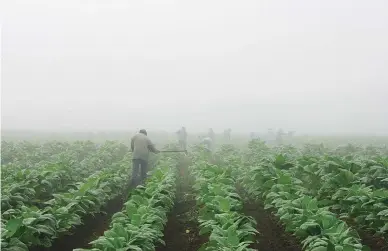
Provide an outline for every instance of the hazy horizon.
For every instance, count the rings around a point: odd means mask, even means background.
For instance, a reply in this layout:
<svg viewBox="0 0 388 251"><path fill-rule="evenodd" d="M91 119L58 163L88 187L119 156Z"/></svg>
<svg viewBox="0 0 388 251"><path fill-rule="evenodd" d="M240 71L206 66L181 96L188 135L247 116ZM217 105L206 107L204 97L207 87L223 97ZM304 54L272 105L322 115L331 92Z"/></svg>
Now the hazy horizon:
<svg viewBox="0 0 388 251"><path fill-rule="evenodd" d="M1 104L2 130L79 131L135 130L142 128L174 131L184 125L190 131L206 131L210 126L220 133L229 126L235 132L265 131L269 128L281 128L302 133L388 135L388 3L382 0L371 1L310 1L306 0L252 1L211 1L179 2L163 0L96 2L46 0L32 1L22 0L6 0L2 2L3 18L1 48Z"/></svg>

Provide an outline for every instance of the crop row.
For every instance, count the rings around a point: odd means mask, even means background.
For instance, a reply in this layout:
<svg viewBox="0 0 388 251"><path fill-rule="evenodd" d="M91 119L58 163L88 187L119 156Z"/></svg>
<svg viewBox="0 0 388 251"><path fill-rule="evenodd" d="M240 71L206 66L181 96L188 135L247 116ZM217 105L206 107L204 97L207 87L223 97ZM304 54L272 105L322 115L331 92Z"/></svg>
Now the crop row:
<svg viewBox="0 0 388 251"><path fill-rule="evenodd" d="M287 231L294 232L297 237L301 238L304 250L314 251L333 250L361 250L364 248L356 231L351 228L343 221L337 218L335 214L331 212L327 206L321 206L321 202L314 197L309 195L309 190L303 186L303 181L295 177L285 169L280 169L279 165L286 169L289 163L282 161L278 158L269 158L254 162L257 163L249 168L249 163L246 165L248 169L240 172L241 175L240 182L249 194L254 197L259 197L263 198L266 210L270 208L275 210L276 214L285 225Z"/></svg>
<svg viewBox="0 0 388 251"><path fill-rule="evenodd" d="M117 155L112 159L112 154L118 149L114 144L111 148L105 149L89 156L80 162L74 160L70 161L73 157L69 155L59 159L57 163L47 163L35 168L28 168L20 170L17 169L8 173L7 177L2 177L2 189L1 208L2 212L12 209L18 208L22 206L30 206L34 205L40 208L44 206L44 202L52 198L52 194L68 191L72 187L78 182L83 180L91 174L124 158L123 154Z"/></svg>
<svg viewBox="0 0 388 251"><path fill-rule="evenodd" d="M290 169L293 175L303 181L304 186L309 189L310 193L321 200L335 212L338 212L342 218L349 220L354 221L358 227L369 229L380 234L388 233L388 189L365 184L363 177L359 172L365 169L351 161L342 160L340 161L327 161L324 159L310 158L304 157L303 162ZM368 167L377 170L377 177L380 173L385 167L376 165ZM388 176L384 179L388 180Z"/></svg>
<svg viewBox="0 0 388 251"><path fill-rule="evenodd" d="M207 162L198 160L192 167L191 170L195 179L194 189L196 190L196 194L197 205L200 206L198 220L200 224L200 234L210 234L209 241L202 246L201 250L231 250L253 250L248 247L254 240L254 237L257 231L254 227L256 223L254 219L238 212L242 209L242 204L240 196L236 193L235 180L231 173L231 169L227 167L222 167L210 164Z"/></svg>
<svg viewBox="0 0 388 251"><path fill-rule="evenodd" d="M121 161L96 172L82 182L77 182L69 191L57 194L53 194L53 199L44 203L45 207L40 209L35 206L28 206L22 205L17 208L12 208L2 213L2 225L1 246L2 250L28 250L28 246L51 246L53 240L63 233L69 232L74 227L82 223L82 219L85 215L97 213L109 200L119 195L128 181L128 177L121 175L128 172L128 166L127 161Z"/></svg>
<svg viewBox="0 0 388 251"><path fill-rule="evenodd" d="M174 203L175 191L175 182L176 172L172 167L172 163L169 159L160 162L153 172L151 176L147 181L145 186L139 186L131 193L127 202L125 202L123 210L113 215L109 230L105 231L104 235L91 242L93 248L89 249L75 249L75 251L100 251L133 250L144 251L155 250L155 246L158 242L163 244L163 230L167 220L167 214L171 209Z"/></svg>
<svg viewBox="0 0 388 251"><path fill-rule="evenodd" d="M45 166L56 164L69 165L69 166L82 165L87 166L93 164L96 169L103 168L106 164L110 164L122 158L129 151L127 146L117 142L108 141L99 146L89 141L84 142L80 141L75 143L59 142L54 141L41 144L33 144L29 142L14 143L12 142L2 142L1 154L1 159L2 163L1 168L2 175L1 177L2 183L7 183L7 178L13 175L18 171L34 169L40 169ZM17 175L22 178L22 173Z"/></svg>
<svg viewBox="0 0 388 251"><path fill-rule="evenodd" d="M260 160L257 156L273 159L273 163L276 168L286 171L303 182L303 187L307 189L307 194L318 199L320 206L328 206L331 211L337 214L340 218L352 223L356 228L371 231L379 235L384 238L388 232L388 157L377 148L370 147L353 149L355 147L348 146L332 150L323 149L322 146L318 149L310 148L308 151L290 146L285 146L275 149L270 149L260 142L251 142L248 156L250 156L249 162L253 165Z"/></svg>

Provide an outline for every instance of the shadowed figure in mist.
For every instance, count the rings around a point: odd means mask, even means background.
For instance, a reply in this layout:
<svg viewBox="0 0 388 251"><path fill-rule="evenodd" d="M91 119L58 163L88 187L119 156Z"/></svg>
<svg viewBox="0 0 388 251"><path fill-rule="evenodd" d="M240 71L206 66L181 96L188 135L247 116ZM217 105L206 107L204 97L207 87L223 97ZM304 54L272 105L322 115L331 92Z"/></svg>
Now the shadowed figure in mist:
<svg viewBox="0 0 388 251"><path fill-rule="evenodd" d="M181 129L176 132L178 136L179 146L182 150L187 150L187 132L185 127L182 127Z"/></svg>
<svg viewBox="0 0 388 251"><path fill-rule="evenodd" d="M133 164L131 181L129 187L133 188L140 184L144 184L147 174L148 168L149 152L158 153L161 151L157 150L152 142L148 137L145 129L141 129L138 133L133 136L131 140L132 160Z"/></svg>

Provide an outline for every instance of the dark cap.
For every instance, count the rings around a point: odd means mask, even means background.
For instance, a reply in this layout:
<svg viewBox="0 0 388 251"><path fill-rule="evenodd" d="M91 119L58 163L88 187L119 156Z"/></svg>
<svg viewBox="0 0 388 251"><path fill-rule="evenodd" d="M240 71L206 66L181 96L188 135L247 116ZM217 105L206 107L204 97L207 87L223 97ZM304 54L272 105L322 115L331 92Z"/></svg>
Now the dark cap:
<svg viewBox="0 0 388 251"><path fill-rule="evenodd" d="M142 129L138 132L143 134L146 135L147 135L147 131L144 129Z"/></svg>

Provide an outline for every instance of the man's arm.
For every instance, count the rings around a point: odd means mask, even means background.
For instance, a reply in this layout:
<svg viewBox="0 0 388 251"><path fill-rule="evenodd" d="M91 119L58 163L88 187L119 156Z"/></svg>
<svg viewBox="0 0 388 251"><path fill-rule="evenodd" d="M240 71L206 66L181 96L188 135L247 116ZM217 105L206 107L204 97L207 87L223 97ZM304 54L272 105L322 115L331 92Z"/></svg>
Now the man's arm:
<svg viewBox="0 0 388 251"><path fill-rule="evenodd" d="M152 140L148 140L148 147L149 151L150 151L154 153L159 153L160 151L156 149L154 145L151 141Z"/></svg>

